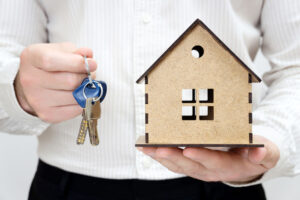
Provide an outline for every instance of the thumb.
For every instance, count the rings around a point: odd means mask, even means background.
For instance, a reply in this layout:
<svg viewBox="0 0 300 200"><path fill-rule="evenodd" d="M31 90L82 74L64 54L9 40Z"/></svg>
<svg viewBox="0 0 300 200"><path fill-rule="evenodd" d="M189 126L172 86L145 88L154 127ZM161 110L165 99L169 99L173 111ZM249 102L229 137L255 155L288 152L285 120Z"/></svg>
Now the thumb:
<svg viewBox="0 0 300 200"><path fill-rule="evenodd" d="M261 143L264 144L264 147L252 148L249 149L248 156L248 160L253 163L255 164L259 164L263 166L268 169L273 168L277 163L279 159L280 155L278 147L272 142L269 140L263 137L259 136L253 136L256 138L254 138L257 143Z"/></svg>

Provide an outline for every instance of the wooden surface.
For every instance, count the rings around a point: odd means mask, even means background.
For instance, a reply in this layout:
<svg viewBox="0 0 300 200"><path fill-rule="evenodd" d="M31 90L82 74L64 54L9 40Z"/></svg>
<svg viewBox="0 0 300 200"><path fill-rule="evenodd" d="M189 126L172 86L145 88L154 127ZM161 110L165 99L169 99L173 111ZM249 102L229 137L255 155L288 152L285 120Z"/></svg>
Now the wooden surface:
<svg viewBox="0 0 300 200"><path fill-rule="evenodd" d="M145 136L140 136L136 142L135 146L138 147L228 147L233 148L250 147L264 147L264 144L253 143L251 144L155 144L145 143Z"/></svg>

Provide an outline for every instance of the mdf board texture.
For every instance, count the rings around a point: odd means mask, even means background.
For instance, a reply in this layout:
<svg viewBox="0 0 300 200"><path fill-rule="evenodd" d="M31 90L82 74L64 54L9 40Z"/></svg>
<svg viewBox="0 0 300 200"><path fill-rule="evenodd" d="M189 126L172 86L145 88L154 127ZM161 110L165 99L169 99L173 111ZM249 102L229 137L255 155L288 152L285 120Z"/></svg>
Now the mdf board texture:
<svg viewBox="0 0 300 200"><path fill-rule="evenodd" d="M145 128L148 135L148 142L159 144L249 144L249 135L252 131L251 124L249 124L249 113L251 113L251 105L249 102L249 92L251 92L252 88L248 78L248 71L227 51L204 29L198 24L171 50L167 54L147 76L147 84L145 84L145 91L148 97L148 101L145 107L145 112L148 113L148 123ZM196 102L199 102L199 89L213 88L214 92L214 103L186 103L182 104L182 89L196 89ZM214 120L199 120L199 106L214 106ZM189 106L187 105L195 106L196 110L196 120L182 120L182 106ZM196 45L203 46L204 52L203 57L195 58L191 55L191 50Z"/></svg>

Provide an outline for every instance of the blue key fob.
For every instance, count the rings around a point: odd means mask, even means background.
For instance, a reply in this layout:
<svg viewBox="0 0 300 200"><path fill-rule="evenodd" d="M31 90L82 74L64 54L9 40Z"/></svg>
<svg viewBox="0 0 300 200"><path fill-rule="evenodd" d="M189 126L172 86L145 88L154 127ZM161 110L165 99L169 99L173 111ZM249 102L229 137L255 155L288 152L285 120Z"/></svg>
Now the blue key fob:
<svg viewBox="0 0 300 200"><path fill-rule="evenodd" d="M95 87L91 86L93 85L89 83L89 79L87 78L86 77L78 88L77 88L73 91L73 95L78 104L83 108L85 108L86 100L88 98L92 98L99 99L101 103L103 101L106 95L107 90L107 86L105 82L101 81L97 81L93 80L94 85Z"/></svg>

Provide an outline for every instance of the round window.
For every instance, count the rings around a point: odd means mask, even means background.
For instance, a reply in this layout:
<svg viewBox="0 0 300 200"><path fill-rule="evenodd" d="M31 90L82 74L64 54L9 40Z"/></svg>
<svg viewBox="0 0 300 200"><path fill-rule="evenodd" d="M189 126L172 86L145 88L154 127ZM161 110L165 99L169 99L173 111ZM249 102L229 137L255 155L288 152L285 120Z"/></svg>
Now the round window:
<svg viewBox="0 0 300 200"><path fill-rule="evenodd" d="M191 51L192 56L195 58L199 58L203 56L204 52L204 51L203 47L202 47L198 45L197 45L193 47Z"/></svg>

